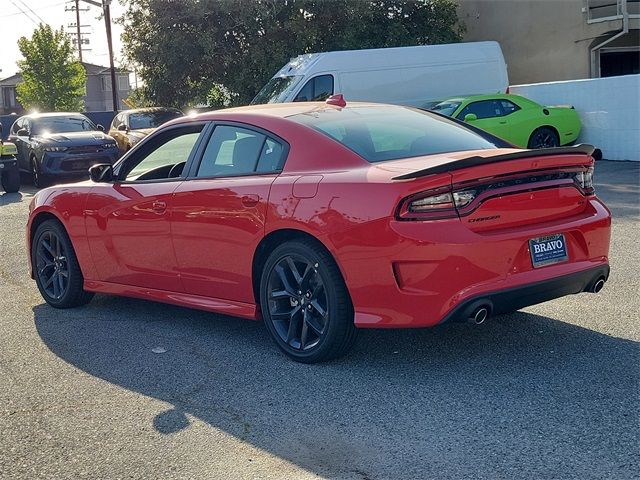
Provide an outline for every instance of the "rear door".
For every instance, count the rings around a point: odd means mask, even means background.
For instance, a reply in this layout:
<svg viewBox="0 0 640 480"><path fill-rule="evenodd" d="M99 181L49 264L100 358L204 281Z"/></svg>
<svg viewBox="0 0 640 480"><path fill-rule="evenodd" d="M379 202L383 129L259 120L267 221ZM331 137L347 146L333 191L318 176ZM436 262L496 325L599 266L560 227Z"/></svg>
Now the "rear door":
<svg viewBox="0 0 640 480"><path fill-rule="evenodd" d="M268 198L271 185L282 168L288 147L285 142L269 133L246 125L229 123L216 125L203 150L202 159L190 169L189 178L176 189L171 209L173 240L176 252L177 268L186 292L192 294L253 304L252 269L253 255L258 244L264 235Z"/></svg>
<svg viewBox="0 0 640 480"><path fill-rule="evenodd" d="M161 132L123 160L118 167L117 180L111 183L97 183L91 190L85 212L87 235L99 279L106 282L172 291L183 291L176 268L176 260L171 239L170 215L174 192L183 181L183 168L192 158L205 124L199 123L172 127Z"/></svg>

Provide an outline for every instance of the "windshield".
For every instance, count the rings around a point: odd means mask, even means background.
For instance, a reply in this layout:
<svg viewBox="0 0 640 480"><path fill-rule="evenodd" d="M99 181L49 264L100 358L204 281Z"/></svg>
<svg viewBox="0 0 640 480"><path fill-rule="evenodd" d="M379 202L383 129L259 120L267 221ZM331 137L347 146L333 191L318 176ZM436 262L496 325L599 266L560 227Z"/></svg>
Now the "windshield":
<svg viewBox="0 0 640 480"><path fill-rule="evenodd" d="M280 77L272 77L269 81L254 98L251 102L252 105L258 104L277 103L284 102L286 95L303 77L301 76L284 76Z"/></svg>
<svg viewBox="0 0 640 480"><path fill-rule="evenodd" d="M151 112L142 112L129 115L129 128L133 130L142 129L155 128L173 119L183 116L182 112L178 111L155 111Z"/></svg>
<svg viewBox="0 0 640 480"><path fill-rule="evenodd" d="M431 110L448 116L453 116L453 114L457 109L460 106L461 102L446 101L438 104L431 108Z"/></svg>
<svg viewBox="0 0 640 480"><path fill-rule="evenodd" d="M496 148L496 145L470 130L450 120L419 110L396 106L383 106L367 107L363 106L339 109L327 108L308 113L293 115L289 119L308 126L334 139L358 154L369 162L377 162L450 152Z"/></svg>
<svg viewBox="0 0 640 480"><path fill-rule="evenodd" d="M81 115L67 117L63 116L57 116L32 119L32 135L42 135L48 133L67 133L72 132L95 131L97 130L97 126L86 117Z"/></svg>

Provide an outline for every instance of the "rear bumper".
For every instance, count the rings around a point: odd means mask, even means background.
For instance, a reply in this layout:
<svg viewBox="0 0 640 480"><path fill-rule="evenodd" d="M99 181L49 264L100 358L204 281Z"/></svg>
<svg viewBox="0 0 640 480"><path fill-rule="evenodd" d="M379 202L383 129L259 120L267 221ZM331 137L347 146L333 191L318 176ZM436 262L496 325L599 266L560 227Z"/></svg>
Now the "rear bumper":
<svg viewBox="0 0 640 480"><path fill-rule="evenodd" d="M565 218L529 225L516 225L488 232L474 232L457 219L449 219L421 222L399 222L392 219L380 219L331 239L354 306L356 326L363 328L411 328L430 327L456 318L472 303L479 299L488 299L496 313L509 311L565 295L582 292L592 279L600 275L608 276L611 216L607 208L596 198L589 198L583 212ZM533 269L529 248L529 239L559 233L565 234L569 259L564 262Z"/></svg>
<svg viewBox="0 0 640 480"><path fill-rule="evenodd" d="M457 306L440 323L467 321L477 309L483 307L487 308L490 314L505 314L529 306L537 304L567 295L593 291L595 285L600 279L607 281L609 274L609 265L604 265L587 270L505 290L483 294L468 299Z"/></svg>

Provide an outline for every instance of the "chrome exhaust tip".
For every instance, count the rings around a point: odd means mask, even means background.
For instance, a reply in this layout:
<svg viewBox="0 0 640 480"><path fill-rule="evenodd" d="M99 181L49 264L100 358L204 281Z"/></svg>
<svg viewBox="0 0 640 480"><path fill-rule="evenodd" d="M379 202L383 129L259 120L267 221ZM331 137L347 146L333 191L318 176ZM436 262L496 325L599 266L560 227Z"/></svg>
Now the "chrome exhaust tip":
<svg viewBox="0 0 640 480"><path fill-rule="evenodd" d="M603 288L605 283L605 279L601 277L595 282L592 288L592 293L599 293L602 289Z"/></svg>
<svg viewBox="0 0 640 480"><path fill-rule="evenodd" d="M475 310L472 314L470 318L471 321L477 325L479 325L485 322L489 315L489 311L487 307L479 307L479 308Z"/></svg>

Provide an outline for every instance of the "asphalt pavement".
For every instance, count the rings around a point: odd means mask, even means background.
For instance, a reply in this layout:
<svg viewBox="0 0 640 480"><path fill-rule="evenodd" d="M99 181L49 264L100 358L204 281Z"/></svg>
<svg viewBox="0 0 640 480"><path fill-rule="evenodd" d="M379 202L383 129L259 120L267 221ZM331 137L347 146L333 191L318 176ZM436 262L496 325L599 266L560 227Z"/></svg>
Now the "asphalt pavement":
<svg viewBox="0 0 640 480"><path fill-rule="evenodd" d="M640 277L640 162L599 162L596 171L597 192L614 212L610 280L600 294L578 294L531 307L511 315L493 318L480 326L461 324L422 330L392 331L362 330L354 350L345 358L319 366L293 363L278 352L261 323L138 300L99 296L83 308L60 311L45 305L27 271L24 230L33 187L0 198L0 478L23 479L139 478L284 479L330 478L349 479L631 479L640 477Z"/></svg>

